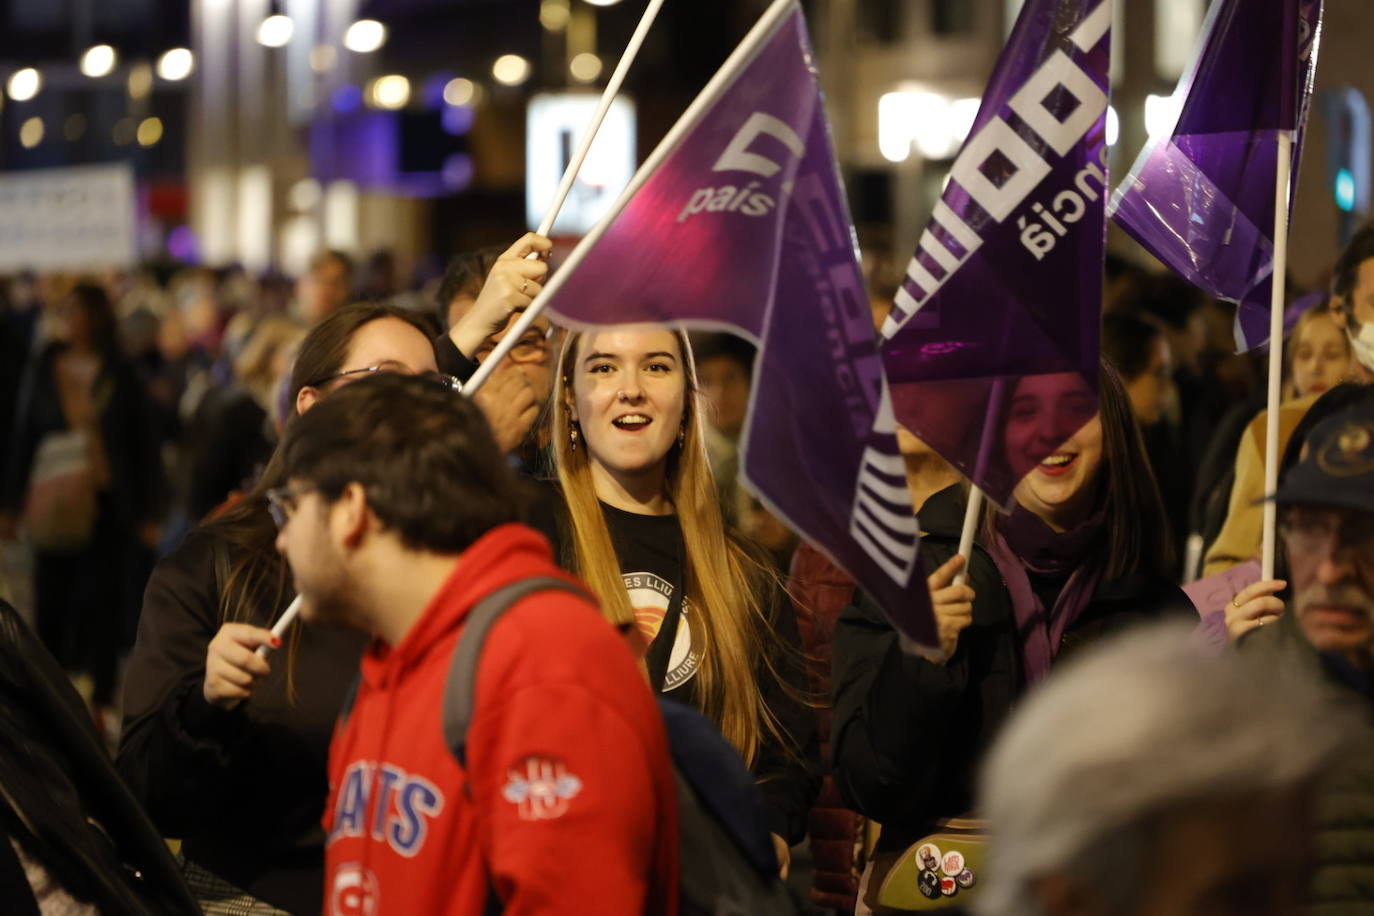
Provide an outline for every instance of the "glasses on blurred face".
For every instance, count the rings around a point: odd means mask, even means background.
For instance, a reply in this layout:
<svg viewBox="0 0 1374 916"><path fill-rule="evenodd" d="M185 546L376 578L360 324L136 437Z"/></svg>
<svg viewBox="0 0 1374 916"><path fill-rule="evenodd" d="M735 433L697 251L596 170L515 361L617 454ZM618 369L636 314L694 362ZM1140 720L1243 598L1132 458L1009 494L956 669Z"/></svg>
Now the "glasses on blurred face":
<svg viewBox="0 0 1374 916"><path fill-rule="evenodd" d="M1335 538L1336 545L1345 547L1363 556L1374 557L1374 514L1362 512L1344 512L1337 510L1319 510L1296 508L1289 511L1280 522L1280 532L1291 550L1306 553L1323 551Z"/></svg>
<svg viewBox="0 0 1374 916"><path fill-rule="evenodd" d="M268 511L279 530L283 528L296 510L300 496L317 489L314 485L299 485L294 487L290 486L285 486L269 489L265 495L268 501Z"/></svg>
<svg viewBox="0 0 1374 916"><path fill-rule="evenodd" d="M429 371L413 372L399 363L386 362L376 365L337 373L307 384L307 387L318 387L339 380L353 381L377 373L397 373L426 379L454 391L461 391L461 382L454 376L430 370Z"/></svg>
<svg viewBox="0 0 1374 916"><path fill-rule="evenodd" d="M549 356L549 343L546 331L536 328L529 328L518 340L509 353L509 357L513 363L523 364L544 362ZM483 362L493 351L497 343L489 339L483 342L476 355L476 362Z"/></svg>

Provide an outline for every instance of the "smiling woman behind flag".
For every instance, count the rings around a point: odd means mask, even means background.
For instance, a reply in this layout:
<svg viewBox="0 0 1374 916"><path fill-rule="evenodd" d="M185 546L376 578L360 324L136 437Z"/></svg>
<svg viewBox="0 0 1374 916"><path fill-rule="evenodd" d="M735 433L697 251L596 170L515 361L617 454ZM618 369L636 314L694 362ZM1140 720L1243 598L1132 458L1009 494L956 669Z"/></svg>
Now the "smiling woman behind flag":
<svg viewBox="0 0 1374 916"><path fill-rule="evenodd" d="M1028 474L1017 487L1010 516L989 509L971 555L968 586L950 585L961 565L956 556L965 493L956 485L930 497L917 516L924 534L921 553L930 576L934 608L948 662L937 664L902 653L897 635L880 610L865 597L843 614L836 629L832 679L835 703L832 738L837 784L852 807L883 825L875 872L946 819L967 815L973 804L973 780L980 757L1017 699L1080 646L1131 624L1169 614L1196 616L1185 594L1163 575L1170 554L1164 516L1138 428L1119 376L1104 363L1099 374L1099 413L1083 417L1093 401L1077 373L1026 377L1010 392L1004 448L1007 465ZM1025 456L1037 452L1035 439L1055 452L1029 467Z"/></svg>
<svg viewBox="0 0 1374 916"><path fill-rule="evenodd" d="M787 846L802 839L807 814L819 788L814 718L804 702L805 680L796 622L778 580L723 524L705 449L694 364L685 334L650 325L626 325L568 337L556 382L553 444L562 496L537 507L535 524L548 534L562 563L594 588L610 621L636 624L650 645L645 663L657 692L700 709L724 734L759 778L784 873L787 866Z"/></svg>

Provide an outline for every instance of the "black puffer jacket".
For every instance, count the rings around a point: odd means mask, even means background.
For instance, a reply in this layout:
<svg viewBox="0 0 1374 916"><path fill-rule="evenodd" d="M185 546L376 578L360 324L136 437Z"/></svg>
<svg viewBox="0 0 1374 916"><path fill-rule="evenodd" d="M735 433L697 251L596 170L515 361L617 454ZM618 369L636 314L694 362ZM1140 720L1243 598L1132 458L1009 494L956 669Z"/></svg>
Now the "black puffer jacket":
<svg viewBox="0 0 1374 916"><path fill-rule="evenodd" d="M51 658L9 604L0 599L0 788L0 911L17 914L38 913L10 843L18 843L27 858L40 864L58 886L105 914L183 914L199 912L165 844L117 775L82 701L56 662Z"/></svg>
<svg viewBox="0 0 1374 916"><path fill-rule="evenodd" d="M879 608L866 595L843 613L835 632L832 680L834 695L832 746L835 779L851 807L883 825L878 851L900 850L927 832L934 820L970 813L979 761L1025 688L1009 594L991 555L975 540L967 581L976 592L972 623L961 635L954 656L942 666L902 653L895 632ZM1180 588L1160 577L1134 576L1099 585L1092 601L1065 634L1056 662L1104 635L1165 614L1196 615ZM934 571L957 551L965 500L958 485L933 495L917 516L924 534L921 550L926 571Z"/></svg>

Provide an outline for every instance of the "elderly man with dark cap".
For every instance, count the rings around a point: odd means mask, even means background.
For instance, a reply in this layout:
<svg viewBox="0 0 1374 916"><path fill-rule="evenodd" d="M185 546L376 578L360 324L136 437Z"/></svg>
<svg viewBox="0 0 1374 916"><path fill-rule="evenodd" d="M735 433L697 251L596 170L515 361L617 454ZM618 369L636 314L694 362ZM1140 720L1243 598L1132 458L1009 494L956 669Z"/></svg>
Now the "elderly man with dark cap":
<svg viewBox="0 0 1374 916"><path fill-rule="evenodd" d="M1332 703L1361 704L1367 715L1374 714L1374 402L1366 400L1319 423L1308 436L1300 462L1286 474L1273 498L1279 505L1279 531L1289 570L1288 582L1259 582L1241 591L1227 610L1227 628L1244 653L1265 653L1272 657L1273 665L1309 673L1332 687ZM1325 783L1316 815L1320 834L1313 889L1313 912L1325 914L1374 913L1374 756L1361 756ZM1285 605L1273 592L1286 584L1289 596Z"/></svg>

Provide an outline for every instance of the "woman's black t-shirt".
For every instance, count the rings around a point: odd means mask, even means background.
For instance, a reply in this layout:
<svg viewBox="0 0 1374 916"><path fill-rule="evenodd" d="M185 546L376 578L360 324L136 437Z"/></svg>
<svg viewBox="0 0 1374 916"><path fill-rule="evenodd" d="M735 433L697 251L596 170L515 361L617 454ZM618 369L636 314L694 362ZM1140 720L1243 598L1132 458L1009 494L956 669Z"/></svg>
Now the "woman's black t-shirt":
<svg viewBox="0 0 1374 916"><path fill-rule="evenodd" d="M663 671L659 694L698 709L702 708L695 680L700 666L700 647L694 644L691 621L694 608L684 598L684 548L680 523L676 515L646 515L628 512L602 503L602 509L638 626L650 643L646 663L650 671ZM806 817L819 789L818 750L815 716L802 700L807 690L801 645L796 620L783 590L776 588L768 607L770 661L786 683L781 685L762 658L754 673L763 699L791 741L781 744L765 729L764 744L753 768L769 806L770 829L795 844L804 833ZM536 502L530 523L549 537L556 559L567 569L573 566L567 516L560 494L552 488ZM659 638L674 630L671 643Z"/></svg>

